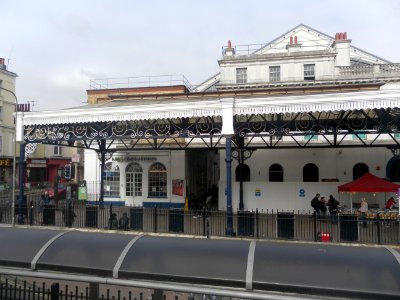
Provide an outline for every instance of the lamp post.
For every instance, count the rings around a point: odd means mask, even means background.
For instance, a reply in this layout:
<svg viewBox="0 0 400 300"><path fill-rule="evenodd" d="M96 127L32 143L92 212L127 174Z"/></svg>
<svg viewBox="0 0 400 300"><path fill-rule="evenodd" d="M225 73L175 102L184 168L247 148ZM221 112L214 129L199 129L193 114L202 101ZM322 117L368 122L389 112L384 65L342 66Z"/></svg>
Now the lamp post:
<svg viewBox="0 0 400 300"><path fill-rule="evenodd" d="M16 142L17 144L16 137L16 122L15 120L14 136L14 141L13 146L14 144L13 155L13 161L12 182L12 225L15 226L15 212L14 214L15 208L15 192L16 162ZM8 89L1 87L0 86L0 90L3 90L8 92L14 96L15 100L15 105L14 109L15 119L16 121L17 119L17 112L18 100L16 94L12 91ZM22 208L22 199L20 199L20 211Z"/></svg>

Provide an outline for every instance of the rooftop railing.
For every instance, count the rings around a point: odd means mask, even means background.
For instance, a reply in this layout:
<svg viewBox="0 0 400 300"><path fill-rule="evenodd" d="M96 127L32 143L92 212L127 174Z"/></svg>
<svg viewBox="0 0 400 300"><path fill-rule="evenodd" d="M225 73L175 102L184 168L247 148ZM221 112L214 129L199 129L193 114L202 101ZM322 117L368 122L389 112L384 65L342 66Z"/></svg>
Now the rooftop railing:
<svg viewBox="0 0 400 300"><path fill-rule="evenodd" d="M90 89L96 90L97 89L109 89L128 88L151 87L164 87L169 86L184 85L187 89L191 91L193 87L188 80L184 75L157 75L155 76L142 76L132 77L114 78L110 78L94 79L90 80Z"/></svg>
<svg viewBox="0 0 400 300"><path fill-rule="evenodd" d="M400 64L398 63L396 64L392 64L370 65L357 65L353 66L339 67L339 77L344 78L353 78L358 77L356 78L377 77L383 77L400 76Z"/></svg>

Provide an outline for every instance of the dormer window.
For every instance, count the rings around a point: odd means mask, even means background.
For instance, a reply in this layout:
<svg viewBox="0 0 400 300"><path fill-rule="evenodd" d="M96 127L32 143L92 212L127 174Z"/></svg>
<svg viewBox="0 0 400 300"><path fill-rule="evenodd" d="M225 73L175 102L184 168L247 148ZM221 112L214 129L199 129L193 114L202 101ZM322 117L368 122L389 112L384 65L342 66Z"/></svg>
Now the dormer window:
<svg viewBox="0 0 400 300"><path fill-rule="evenodd" d="M247 83L247 68L237 68L236 71L236 83L239 84Z"/></svg>
<svg viewBox="0 0 400 300"><path fill-rule="evenodd" d="M272 82L279 82L281 80L280 77L280 66L270 66L269 69L269 81Z"/></svg>
<svg viewBox="0 0 400 300"><path fill-rule="evenodd" d="M304 67L304 80L315 80L315 64L305 64Z"/></svg>

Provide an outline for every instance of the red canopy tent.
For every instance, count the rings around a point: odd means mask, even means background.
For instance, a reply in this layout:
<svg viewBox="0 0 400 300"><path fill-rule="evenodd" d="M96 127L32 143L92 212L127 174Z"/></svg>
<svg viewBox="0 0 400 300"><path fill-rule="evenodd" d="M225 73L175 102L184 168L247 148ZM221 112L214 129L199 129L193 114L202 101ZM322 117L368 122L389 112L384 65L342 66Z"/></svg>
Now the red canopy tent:
<svg viewBox="0 0 400 300"><path fill-rule="evenodd" d="M391 182L373 175L371 173L367 173L359 178L351 182L338 186L338 191L341 192L389 192L398 193L399 189L400 189L400 185ZM352 211L352 198L350 200L351 209Z"/></svg>
<svg viewBox="0 0 400 300"><path fill-rule="evenodd" d="M370 173L367 173L359 178L351 182L338 186L338 191L341 192L398 192L400 185L391 182L380 178Z"/></svg>

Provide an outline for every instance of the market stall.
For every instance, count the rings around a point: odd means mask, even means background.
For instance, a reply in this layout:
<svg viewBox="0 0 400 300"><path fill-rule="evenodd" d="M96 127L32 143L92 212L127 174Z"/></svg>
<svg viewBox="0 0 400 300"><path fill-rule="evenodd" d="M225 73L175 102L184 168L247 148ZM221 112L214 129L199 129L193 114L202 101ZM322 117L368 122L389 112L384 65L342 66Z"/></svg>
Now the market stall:
<svg viewBox="0 0 400 300"><path fill-rule="evenodd" d="M382 192L388 192L397 193L399 199L400 189L400 185L380 178L370 173L367 173L359 178L351 182L338 186L338 191L341 192L352 192L350 193L361 192L373 193ZM353 207L352 194L350 194L350 210L352 211Z"/></svg>

